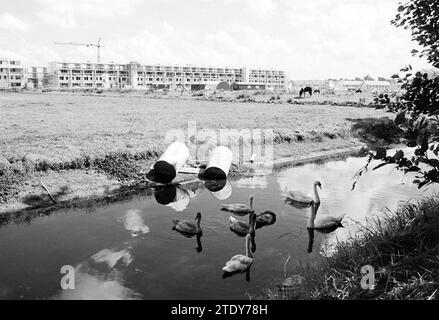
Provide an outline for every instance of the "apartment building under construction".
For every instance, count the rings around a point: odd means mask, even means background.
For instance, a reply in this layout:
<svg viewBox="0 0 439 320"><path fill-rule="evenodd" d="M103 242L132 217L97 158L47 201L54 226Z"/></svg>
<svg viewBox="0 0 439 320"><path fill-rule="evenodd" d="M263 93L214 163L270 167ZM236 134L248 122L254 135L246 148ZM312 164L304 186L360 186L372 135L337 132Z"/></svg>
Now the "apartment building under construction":
<svg viewBox="0 0 439 320"><path fill-rule="evenodd" d="M21 65L20 61L16 60L12 60L3 58L0 58L0 89L18 89L24 86L25 82L25 69Z"/></svg>
<svg viewBox="0 0 439 320"><path fill-rule="evenodd" d="M247 89L267 89L282 90L286 88L287 81L285 73L281 71L243 68L228 68L158 65L143 65L133 61L128 64L102 63L82 63L52 62L49 66L49 72L52 76L49 86L56 89L178 89L193 90L215 88L220 84L225 89L228 84L231 89L233 84L239 84L238 88Z"/></svg>

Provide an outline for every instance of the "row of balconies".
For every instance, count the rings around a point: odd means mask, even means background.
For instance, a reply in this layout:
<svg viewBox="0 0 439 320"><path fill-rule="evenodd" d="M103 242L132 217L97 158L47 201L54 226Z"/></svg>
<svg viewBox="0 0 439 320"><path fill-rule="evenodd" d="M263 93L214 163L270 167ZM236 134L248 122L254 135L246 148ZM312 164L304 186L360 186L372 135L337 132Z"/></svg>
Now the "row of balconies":
<svg viewBox="0 0 439 320"><path fill-rule="evenodd" d="M156 66L146 65L144 66L140 66L139 68L140 70L162 72L198 72L221 73L219 72L226 73L242 73L241 69L219 68L214 68L196 67L192 67L170 66Z"/></svg>

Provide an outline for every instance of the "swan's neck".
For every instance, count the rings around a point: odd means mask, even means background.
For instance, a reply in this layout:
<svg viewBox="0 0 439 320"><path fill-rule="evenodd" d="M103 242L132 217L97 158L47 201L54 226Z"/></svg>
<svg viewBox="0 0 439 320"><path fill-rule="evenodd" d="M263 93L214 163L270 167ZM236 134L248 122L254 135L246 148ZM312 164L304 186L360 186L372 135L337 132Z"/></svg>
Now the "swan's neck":
<svg viewBox="0 0 439 320"><path fill-rule="evenodd" d="M201 227L200 226L201 218L197 218L197 222L196 220L197 224L196 222L197 230L198 231L199 231Z"/></svg>
<svg viewBox="0 0 439 320"><path fill-rule="evenodd" d="M250 200L250 210L253 210L253 197L251 197Z"/></svg>
<svg viewBox="0 0 439 320"><path fill-rule="evenodd" d="M311 212L311 214L310 214L307 227L310 228L314 228L314 224L316 217L316 211L315 204L312 204L310 208Z"/></svg>
<svg viewBox="0 0 439 320"><path fill-rule="evenodd" d="M320 203L320 198L318 193L317 186L318 185L314 184L314 202L316 203Z"/></svg>

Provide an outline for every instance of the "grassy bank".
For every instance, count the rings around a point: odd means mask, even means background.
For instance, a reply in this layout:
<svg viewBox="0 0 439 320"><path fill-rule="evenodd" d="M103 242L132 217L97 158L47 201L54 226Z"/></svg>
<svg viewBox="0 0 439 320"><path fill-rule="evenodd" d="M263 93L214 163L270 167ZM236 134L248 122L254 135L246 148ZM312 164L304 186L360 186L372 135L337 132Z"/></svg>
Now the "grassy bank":
<svg viewBox="0 0 439 320"><path fill-rule="evenodd" d="M280 287L273 290L269 290L260 298L279 299L399 299L410 300L414 299L429 300L439 300L439 198L435 196L415 203L408 203L402 206L394 213L390 214L384 219L375 221L372 226L365 227L363 234L338 244L335 253L314 266L303 269L300 284L291 290ZM361 288L361 268L366 265L374 266L375 274L375 290L365 290Z"/></svg>
<svg viewBox="0 0 439 320"><path fill-rule="evenodd" d="M202 101L191 99L157 99L127 96L91 96L75 94L39 94L5 93L0 96L0 213L27 207L26 198L44 193L40 185L40 179L54 193L70 199L103 194L109 189L124 186L135 185L145 179L143 174L165 149L165 133L171 129L181 129L187 133L188 120L196 121L197 129L211 129L217 131L223 129L274 129L274 159L287 157L298 158L317 153L359 147L361 139L351 128L365 119L374 119L389 115L384 112L366 108L355 108L325 105L303 105ZM248 171L236 165L232 168L232 174L239 175Z"/></svg>

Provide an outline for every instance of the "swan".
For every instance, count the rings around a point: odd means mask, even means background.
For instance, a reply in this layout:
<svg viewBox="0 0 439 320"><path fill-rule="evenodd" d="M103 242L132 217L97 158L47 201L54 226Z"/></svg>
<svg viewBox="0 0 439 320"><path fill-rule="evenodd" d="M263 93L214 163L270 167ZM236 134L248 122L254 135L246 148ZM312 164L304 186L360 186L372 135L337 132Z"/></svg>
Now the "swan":
<svg viewBox="0 0 439 320"><path fill-rule="evenodd" d="M250 207L244 204L223 204L220 210L225 211L227 211L233 213L237 215L242 215L242 216L246 215L250 213L254 213L253 206L253 194L249 199L250 203Z"/></svg>
<svg viewBox="0 0 439 320"><path fill-rule="evenodd" d="M250 234L254 237L255 234L256 214L252 213L249 217L249 222L248 224L244 222L238 220L232 216L231 215L229 219L230 223L230 230L239 236L245 237L248 233Z"/></svg>
<svg viewBox="0 0 439 320"><path fill-rule="evenodd" d="M184 220L182 221L177 220L173 220L174 226L173 225L173 230L175 230L185 235L192 236L196 235L200 235L202 234L202 230L200 226L201 218L201 214L202 213L198 212L195 218L195 223L189 222Z"/></svg>
<svg viewBox="0 0 439 320"><path fill-rule="evenodd" d="M247 234L245 241L246 250L246 254L245 255L239 254L234 256L228 261L226 263L222 270L228 273L235 273L246 272L250 267L253 263L254 260L252 255L250 251L250 239L253 237L249 234Z"/></svg>
<svg viewBox="0 0 439 320"><path fill-rule="evenodd" d="M314 197L308 194L306 194L300 191L296 191L292 190L290 191L286 190L286 197L285 201L291 205L300 209L305 208L310 206L314 203L320 203L320 198L317 189L317 187L322 188L322 185L320 181L315 181L313 185L314 193Z"/></svg>
<svg viewBox="0 0 439 320"><path fill-rule="evenodd" d="M336 230L337 228L344 227L342 224L343 216L339 217L329 216L325 216L321 218L316 221L317 212L320 206L320 203L315 204L311 205L311 213L308 221L307 228L315 230L322 233L330 233Z"/></svg>

